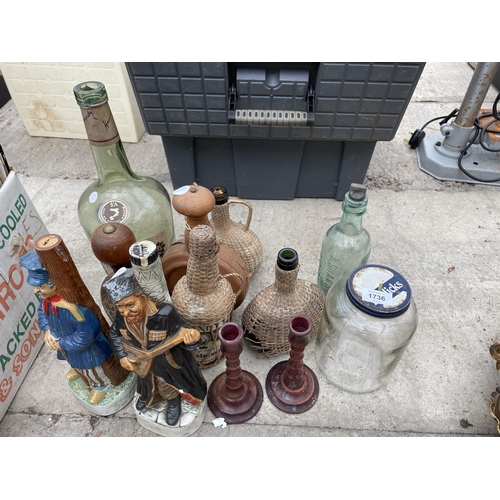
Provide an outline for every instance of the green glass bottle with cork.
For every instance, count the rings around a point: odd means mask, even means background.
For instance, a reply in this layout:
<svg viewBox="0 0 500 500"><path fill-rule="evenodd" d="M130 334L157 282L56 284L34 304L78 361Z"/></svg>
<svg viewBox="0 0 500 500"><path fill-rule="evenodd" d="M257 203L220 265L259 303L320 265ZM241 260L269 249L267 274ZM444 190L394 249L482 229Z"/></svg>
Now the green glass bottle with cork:
<svg viewBox="0 0 500 500"><path fill-rule="evenodd" d="M73 90L77 102L81 109L83 119L97 170L98 179L88 186L79 198L78 209L79 220L89 240L96 229L103 223L123 223L134 233L138 241L145 240L153 241L157 246L160 258L173 242L175 237L170 197L165 187L158 181L152 177L136 174L131 168L109 105L106 88L101 82L89 81L76 85Z"/></svg>

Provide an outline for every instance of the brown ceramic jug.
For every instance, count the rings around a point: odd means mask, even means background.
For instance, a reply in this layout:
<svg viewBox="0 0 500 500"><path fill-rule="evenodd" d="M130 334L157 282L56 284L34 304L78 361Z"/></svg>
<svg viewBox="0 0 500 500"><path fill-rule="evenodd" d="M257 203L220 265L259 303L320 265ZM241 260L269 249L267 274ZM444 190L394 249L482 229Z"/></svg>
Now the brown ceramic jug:
<svg viewBox="0 0 500 500"><path fill-rule="evenodd" d="M201 224L212 227L207 214L215 207L215 199L213 194L209 189L195 184L179 188L173 192L172 205L177 212L185 216L186 226L184 238L172 244L167 250L162 259L162 265L169 292L172 296L175 285L186 273L189 256L189 232L196 226ZM242 258L235 252L225 245L220 244L217 260L220 275L229 275L228 280L235 294L239 293L234 304L234 310L244 301L249 285L250 274ZM237 275L241 276L244 282L241 290L241 281Z"/></svg>

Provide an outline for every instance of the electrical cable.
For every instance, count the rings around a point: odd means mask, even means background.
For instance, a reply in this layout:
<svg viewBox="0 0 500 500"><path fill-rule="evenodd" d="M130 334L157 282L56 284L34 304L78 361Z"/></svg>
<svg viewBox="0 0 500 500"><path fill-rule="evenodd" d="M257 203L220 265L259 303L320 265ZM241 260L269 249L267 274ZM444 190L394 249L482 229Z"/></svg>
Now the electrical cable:
<svg viewBox="0 0 500 500"><path fill-rule="evenodd" d="M443 120L438 123L441 125L448 122L451 118L457 115L459 111L457 107L456 109L452 111L449 115L433 118L423 125L420 129L416 129L413 133L411 137L408 141L409 146L414 149L417 149L424 138L426 134L423 130L431 123L437 120Z"/></svg>
<svg viewBox="0 0 500 500"><path fill-rule="evenodd" d="M498 120L500 120L500 116L498 114L497 106L500 99L500 93L499 93L496 98L492 107L492 113L494 117Z"/></svg>
<svg viewBox="0 0 500 500"><path fill-rule="evenodd" d="M492 179L482 179L475 176L466 170L462 164L462 159L466 154L468 150L476 140L479 135L479 142L482 147L486 150L492 152L500 152L500 150L494 150L487 147L481 139L485 131L490 126L494 123L498 121L498 119L491 121L486 127L482 127L478 119L476 119L474 123L475 129L474 136L462 151L458 159L458 165L461 171L470 178L479 182L485 183L489 183L500 182L500 177ZM486 113L480 117L482 118L495 115L493 113ZM500 92L495 101L496 104L500 96Z"/></svg>
<svg viewBox="0 0 500 500"><path fill-rule="evenodd" d="M458 166L463 173L477 182L488 183L500 182L500 177L486 180L475 176L466 170L462 163L462 160L471 146L478 140L481 147L487 151L495 153L500 153L500 149L493 149L485 144L485 134L488 133L500 134L500 130L495 132L488 129L493 125L500 121L500 115L498 111L498 104L500 100L500 92L496 98L493 104L491 113L485 113L479 116L483 118L490 116L495 118L485 126L482 126L478 118L475 119L474 124L475 131L473 137L461 152L458 161ZM416 150L425 135L423 129L431 123L441 119L440 125L442 125L450 119L458 114L458 109L454 109L449 115L435 118L430 120L422 127L414 132L409 142L410 146Z"/></svg>

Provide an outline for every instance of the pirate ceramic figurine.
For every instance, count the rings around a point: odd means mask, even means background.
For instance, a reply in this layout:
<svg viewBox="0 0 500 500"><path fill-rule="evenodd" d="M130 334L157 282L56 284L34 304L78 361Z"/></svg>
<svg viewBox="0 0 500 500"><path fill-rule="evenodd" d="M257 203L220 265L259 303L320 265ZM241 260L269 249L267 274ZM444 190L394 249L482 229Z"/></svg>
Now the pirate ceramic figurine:
<svg viewBox="0 0 500 500"><path fill-rule="evenodd" d="M136 414L141 425L159 434L174 436L183 436L193 434L202 423L206 408L207 384L192 354L198 347L200 336L199 331L186 327L177 312L171 304L157 304L143 292L131 269L122 268L104 285L117 309L116 318L109 331L110 340L116 357L124 368L133 371L137 374L137 392L135 402Z"/></svg>
<svg viewBox="0 0 500 500"><path fill-rule="evenodd" d="M116 361L110 343L101 330L100 322L91 310L81 305L72 303L59 295L59 291L40 262L36 250L22 256L20 260L22 265L28 272L27 282L34 287L34 291L40 301L38 312L38 319L40 327L44 333L44 340L47 347L57 352L57 358L68 362L72 368L67 375L70 387L83 404L93 413L105 416L114 413L129 403L133 393L129 387L133 381Z"/></svg>

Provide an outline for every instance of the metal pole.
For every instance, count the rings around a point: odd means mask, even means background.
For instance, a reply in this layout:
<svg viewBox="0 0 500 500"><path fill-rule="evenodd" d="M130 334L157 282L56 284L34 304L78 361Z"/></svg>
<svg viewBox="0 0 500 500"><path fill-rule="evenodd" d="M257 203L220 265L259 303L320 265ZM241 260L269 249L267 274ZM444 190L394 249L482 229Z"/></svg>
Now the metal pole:
<svg viewBox="0 0 500 500"><path fill-rule="evenodd" d="M460 109L455 120L455 125L462 127L472 127L486 96L499 67L500 63L486 62L478 62L470 83L461 105Z"/></svg>
<svg viewBox="0 0 500 500"><path fill-rule="evenodd" d="M478 115L485 98L498 69L500 67L500 63L486 62L479 62L476 67L456 118L445 133L446 137L443 143L444 147L461 150L466 146L469 139L474 128L474 122Z"/></svg>

